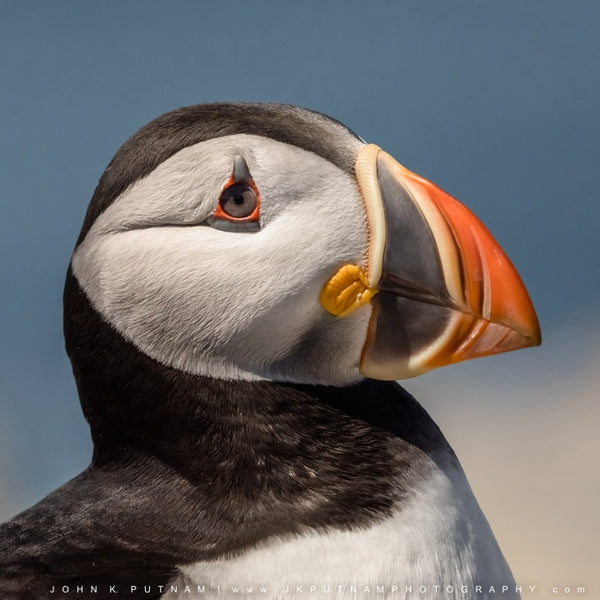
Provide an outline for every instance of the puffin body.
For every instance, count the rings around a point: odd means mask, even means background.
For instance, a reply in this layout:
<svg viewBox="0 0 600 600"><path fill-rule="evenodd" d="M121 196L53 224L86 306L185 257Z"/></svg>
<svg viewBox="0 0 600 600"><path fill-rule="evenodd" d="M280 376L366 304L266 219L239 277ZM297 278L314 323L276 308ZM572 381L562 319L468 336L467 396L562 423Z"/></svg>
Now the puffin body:
<svg viewBox="0 0 600 600"><path fill-rule="evenodd" d="M68 271L64 297L66 345L94 443L93 461L86 471L0 528L0 593L6 599L67 597L79 589L96 597L175 598L259 595L266 598L356 597L356 591L400 598L421 588L420 597L435 598L443 588L445 597L518 597L515 582L453 452L435 424L417 402L393 380L414 376L441 365L539 343L539 328L530 300L514 268L481 223L455 200L328 116L295 107L264 104L209 104L169 112L142 128L116 153L95 190Z"/></svg>

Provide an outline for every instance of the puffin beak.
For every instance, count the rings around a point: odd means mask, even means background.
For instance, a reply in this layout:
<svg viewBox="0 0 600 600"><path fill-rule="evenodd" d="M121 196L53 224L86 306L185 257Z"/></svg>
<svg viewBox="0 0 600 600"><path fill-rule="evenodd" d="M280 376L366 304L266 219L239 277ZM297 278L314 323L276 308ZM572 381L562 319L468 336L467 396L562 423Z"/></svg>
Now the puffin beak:
<svg viewBox="0 0 600 600"><path fill-rule="evenodd" d="M367 212L369 246L364 279L365 295L373 309L360 363L360 373L367 377L386 380L408 378L438 367L465 360L541 344L541 334L534 308L519 275L496 241L479 220L464 206L432 183L408 170L377 146L368 145L360 151L355 164L355 171Z"/></svg>

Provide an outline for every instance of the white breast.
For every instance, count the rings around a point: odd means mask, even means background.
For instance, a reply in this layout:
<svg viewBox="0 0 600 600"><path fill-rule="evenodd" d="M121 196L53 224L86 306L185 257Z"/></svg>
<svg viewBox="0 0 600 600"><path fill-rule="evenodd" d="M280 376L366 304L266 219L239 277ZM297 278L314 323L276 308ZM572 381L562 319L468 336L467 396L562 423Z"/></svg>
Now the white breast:
<svg viewBox="0 0 600 600"><path fill-rule="evenodd" d="M517 598L513 576L459 466L450 476L434 466L431 475L415 488L411 499L386 520L366 528L348 531L307 532L303 535L284 539L272 539L235 557L180 566L181 574L174 584L180 595L173 595L173 588L165 598L190 598L183 591L187 584L194 590L204 587L203 598L220 597L277 599L314 598L441 598L487 598L486 590L494 585L499 592L502 586L509 586L502 598ZM481 586L481 593L476 593L476 586ZM448 586L455 588L448 594Z"/></svg>

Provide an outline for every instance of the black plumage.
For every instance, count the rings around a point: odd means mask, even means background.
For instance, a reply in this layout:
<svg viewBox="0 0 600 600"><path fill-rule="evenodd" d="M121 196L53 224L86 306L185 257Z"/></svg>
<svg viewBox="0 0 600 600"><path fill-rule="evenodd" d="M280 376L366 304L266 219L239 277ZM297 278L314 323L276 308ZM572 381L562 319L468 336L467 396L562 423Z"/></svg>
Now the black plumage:
<svg viewBox="0 0 600 600"><path fill-rule="evenodd" d="M458 472L459 485L468 488L455 455L427 412L398 384L367 379L344 388L269 381L228 381L187 373L152 359L127 340L92 304L70 267L67 274L64 297L64 332L83 411L90 426L94 449L91 465L83 473L0 528L0 599L27 600L61 597L61 587L97 586L96 598L112 597L108 586L114 586L133 598L160 598L163 587L179 577L178 566L234 556L270 538L286 539L307 532L356 531L384 521L413 502L416 485L441 472L449 483ZM93 195L76 246L80 245L98 217L129 187L183 148L212 138L245 133L266 137L313 152L353 176L358 139L347 127L323 115L288 105L210 104L179 109L151 121L122 146L104 172ZM499 570L505 564L493 538L487 547Z"/></svg>
<svg viewBox="0 0 600 600"><path fill-rule="evenodd" d="M0 590L2 598L46 598L52 585L98 585L102 589L138 585L139 597L160 597L157 585L165 585L175 576L177 565L234 554L273 535L286 536L309 528L352 528L366 525L387 516L411 491L413 481L425 475L432 459L442 468L454 466L456 458L441 433L420 405L397 383L368 381L346 388L294 385L271 382L229 382L189 375L153 361L120 336L93 308L70 273L65 290L65 333L84 412L90 424L94 443L93 461L86 471L0 529ZM157 595L145 594L143 585L152 585Z"/></svg>

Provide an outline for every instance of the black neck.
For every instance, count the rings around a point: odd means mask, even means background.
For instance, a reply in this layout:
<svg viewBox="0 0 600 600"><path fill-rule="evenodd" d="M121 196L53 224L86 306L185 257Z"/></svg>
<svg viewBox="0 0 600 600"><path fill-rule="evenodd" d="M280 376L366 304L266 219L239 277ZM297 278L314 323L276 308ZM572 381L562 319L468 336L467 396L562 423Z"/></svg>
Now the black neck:
<svg viewBox="0 0 600 600"><path fill-rule="evenodd" d="M370 380L342 389L333 387L284 384L273 382L231 382L191 375L156 362L127 341L95 311L70 270L65 289L65 335L68 353L71 359L84 413L90 424L95 447L95 462L116 458L119 447L136 446L168 461L191 477L207 475L204 467L197 473L203 452L246 454L253 449L283 441L292 429L301 437L314 438L316 423L328 446L344 444L344 440L354 438L365 427L373 436L378 429L381 435L400 438L431 455L440 445L443 439L437 428L413 398L395 383Z"/></svg>
<svg viewBox="0 0 600 600"><path fill-rule="evenodd" d="M443 469L455 460L449 446L426 412L398 384L368 380L347 388L293 385L270 382L230 382L190 375L159 364L139 351L101 318L69 271L65 291L65 336L85 415L89 422L94 442L94 458L89 469L8 524L1 531L5 544L0 543L0 564L7 577L0 580L0 590L12 590L15 598L46 597L46 588L53 583L118 583L116 573L124 581L167 582L179 565L236 553L271 536L283 537L309 529L357 527L384 519L407 502L415 481L426 476L435 460ZM39 530L51 531L47 541L40 544ZM30 586L35 572L38 592Z"/></svg>
<svg viewBox="0 0 600 600"><path fill-rule="evenodd" d="M60 557L60 565L72 565L82 556L99 565L96 555L128 556L128 564L151 567L163 577L173 566L235 553L270 536L285 536L311 528L347 528L379 521L403 506L416 478L425 476L433 460L452 461L451 449L424 410L398 384L368 380L347 388L279 384L274 382L229 382L186 374L155 362L126 341L95 311L70 272L65 290L65 334L84 412L91 426L95 449L91 469L23 515L20 532L36 531L42 514L52 519L62 510L61 522L71 542L63 548L59 531L50 550L36 546L37 558ZM79 537L80 545L72 546L72 540Z"/></svg>

